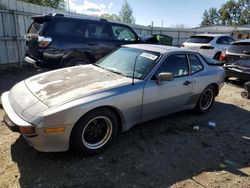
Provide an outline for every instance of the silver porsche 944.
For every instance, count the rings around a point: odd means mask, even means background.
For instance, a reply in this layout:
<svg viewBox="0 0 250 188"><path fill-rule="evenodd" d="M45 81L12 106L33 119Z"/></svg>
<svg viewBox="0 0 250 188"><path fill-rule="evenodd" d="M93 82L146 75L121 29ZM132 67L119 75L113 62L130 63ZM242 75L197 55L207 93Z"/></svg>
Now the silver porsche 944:
<svg viewBox="0 0 250 188"><path fill-rule="evenodd" d="M4 120L11 130L21 133L30 145L36 149L43 152L65 151L71 148L87 154L94 154L103 150L112 141L119 131L125 131L137 124L175 112L194 108L198 113L205 113L210 109L224 82L225 73L223 67L215 65L212 60L203 56L196 52L178 48L158 45L134 44L136 45L126 45L113 53L93 64L71 67L48 72L36 75L18 83L9 91L2 94L1 98L3 107L6 113Z"/></svg>

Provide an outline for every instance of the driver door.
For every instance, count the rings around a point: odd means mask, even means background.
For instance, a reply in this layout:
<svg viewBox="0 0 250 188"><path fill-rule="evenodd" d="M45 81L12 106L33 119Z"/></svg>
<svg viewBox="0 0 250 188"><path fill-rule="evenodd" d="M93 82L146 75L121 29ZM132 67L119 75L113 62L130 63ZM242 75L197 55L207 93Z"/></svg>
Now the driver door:
<svg viewBox="0 0 250 188"><path fill-rule="evenodd" d="M167 57L156 72L154 76L146 82L144 90L142 112L142 120L148 120L162 116L171 113L178 111L184 108L186 103L189 101L192 92L192 88L193 82L190 74L188 61L187 60L187 55L184 53L179 53L177 54L173 54ZM155 81L158 74L163 72L169 72L173 73L174 79L170 81L163 81L159 84Z"/></svg>

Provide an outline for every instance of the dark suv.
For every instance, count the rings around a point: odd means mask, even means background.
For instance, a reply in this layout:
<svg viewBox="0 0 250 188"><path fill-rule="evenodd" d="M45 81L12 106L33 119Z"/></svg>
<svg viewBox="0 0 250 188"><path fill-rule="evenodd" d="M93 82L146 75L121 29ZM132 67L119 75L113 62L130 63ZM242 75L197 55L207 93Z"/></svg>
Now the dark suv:
<svg viewBox="0 0 250 188"><path fill-rule="evenodd" d="M110 22L103 19L93 20L95 19L88 19L68 17L60 14L56 14L54 15L41 15L32 17L33 22L29 28L27 34L25 35L26 43L26 48L25 61L39 67L64 67L73 66L79 64L86 64L95 62L104 56L112 52L124 44L138 43L139 39L138 35L128 26L123 24Z"/></svg>
<svg viewBox="0 0 250 188"><path fill-rule="evenodd" d="M236 77L236 78L248 81L250 81L250 39L245 39L247 40L241 40L234 43L232 45L226 52L225 55L225 62L224 67L226 71L226 80L231 77Z"/></svg>

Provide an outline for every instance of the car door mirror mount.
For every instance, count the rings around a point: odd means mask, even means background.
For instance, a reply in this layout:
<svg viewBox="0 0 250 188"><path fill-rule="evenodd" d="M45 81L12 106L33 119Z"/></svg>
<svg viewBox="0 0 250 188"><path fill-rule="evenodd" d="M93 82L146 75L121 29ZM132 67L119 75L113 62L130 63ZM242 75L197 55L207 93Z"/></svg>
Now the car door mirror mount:
<svg viewBox="0 0 250 188"><path fill-rule="evenodd" d="M174 79L173 74L174 73L168 72L161 72L163 73L159 73L157 77L157 84L160 85L162 81L172 81Z"/></svg>

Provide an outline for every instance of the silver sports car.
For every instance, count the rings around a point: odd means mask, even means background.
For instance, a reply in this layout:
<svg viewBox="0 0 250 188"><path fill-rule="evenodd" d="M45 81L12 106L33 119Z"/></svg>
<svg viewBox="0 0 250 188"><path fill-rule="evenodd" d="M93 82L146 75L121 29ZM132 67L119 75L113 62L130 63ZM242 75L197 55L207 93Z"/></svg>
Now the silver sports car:
<svg viewBox="0 0 250 188"><path fill-rule="evenodd" d="M135 45L126 45L94 64L71 67L39 74L29 78L15 85L10 91L3 93L1 98L3 107L6 113L4 120L11 130L21 133L30 145L40 151L50 152L55 151L64 151L72 148L87 154L93 154L101 151L112 141L119 131L125 131L139 123L182 110L193 109L200 113L205 113L210 109L223 84L225 75L223 67L214 65L213 61L193 51L172 47L156 45L137 44Z"/></svg>

